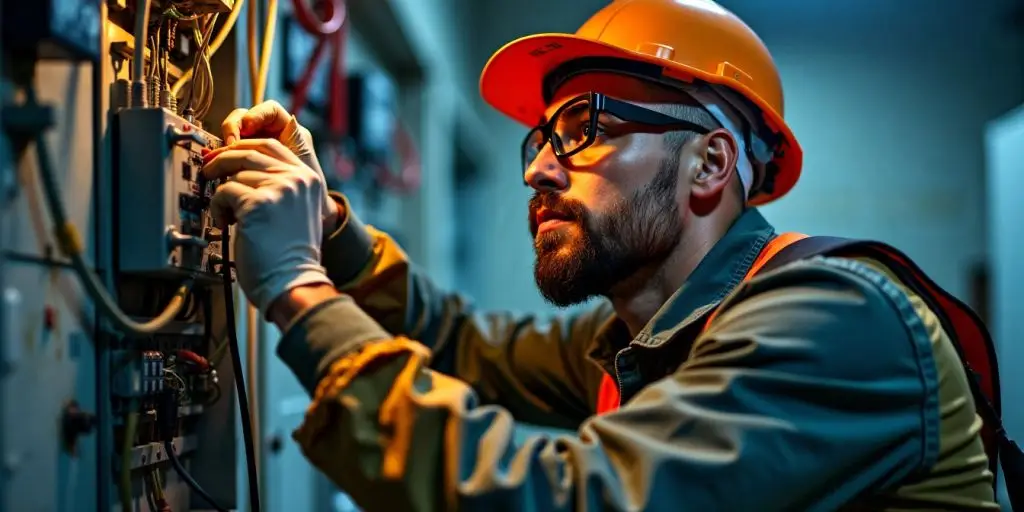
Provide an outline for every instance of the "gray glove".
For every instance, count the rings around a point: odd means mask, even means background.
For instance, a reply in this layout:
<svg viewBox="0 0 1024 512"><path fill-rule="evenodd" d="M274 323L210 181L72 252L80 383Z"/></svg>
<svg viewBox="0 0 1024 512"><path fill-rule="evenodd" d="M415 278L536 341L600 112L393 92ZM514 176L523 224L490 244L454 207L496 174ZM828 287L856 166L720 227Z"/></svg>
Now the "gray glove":
<svg viewBox="0 0 1024 512"><path fill-rule="evenodd" d="M239 284L250 301L265 315L273 301L292 288L319 283L332 284L320 262L320 246L323 232L321 219L326 188L322 174L304 163L277 139L250 139L238 141L208 154L203 172L210 179L224 178L228 180L218 187L210 205L216 219L234 219L237 223L234 242L235 251L234 258Z"/></svg>
<svg viewBox="0 0 1024 512"><path fill-rule="evenodd" d="M336 206L327 192L325 175L316 155L311 134L308 129L300 125L294 115L290 114L279 102L268 100L249 109L242 108L236 109L229 114L221 125L225 146L246 138L268 138L278 140L304 164L319 176L319 182L323 184L323 205L321 209L321 222L326 221L335 211Z"/></svg>

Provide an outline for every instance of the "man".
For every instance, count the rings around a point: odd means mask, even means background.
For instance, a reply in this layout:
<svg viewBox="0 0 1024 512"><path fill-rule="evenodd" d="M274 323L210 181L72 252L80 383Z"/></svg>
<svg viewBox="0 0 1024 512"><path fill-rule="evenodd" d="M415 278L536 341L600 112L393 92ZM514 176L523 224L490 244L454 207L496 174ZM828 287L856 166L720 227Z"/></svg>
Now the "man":
<svg viewBox="0 0 1024 512"><path fill-rule="evenodd" d="M359 222L341 195L327 193L307 132L275 102L237 111L224 122L227 147L209 154L205 174L233 178L218 189L213 206L219 215L237 219L236 256L239 283L247 295L285 333L277 351L315 399L296 437L308 458L367 510L801 510L882 509L998 510L972 390L935 293L919 293L895 259L869 253L805 259L755 273L800 236L778 235L753 206L779 198L794 185L800 170L800 147L782 119L782 88L768 52L745 24L710 1L631 0L612 3L572 35L543 35L517 41L498 51L484 71L480 87L487 102L532 128L523 145L523 179L536 191L528 212L537 258L534 277L546 298L560 307L601 295L609 300L585 314L547 321L499 313L478 313L419 274L389 236ZM512 444L515 421L576 430L575 435L531 437L519 447ZM244 139L254 133L273 133L277 139Z"/></svg>

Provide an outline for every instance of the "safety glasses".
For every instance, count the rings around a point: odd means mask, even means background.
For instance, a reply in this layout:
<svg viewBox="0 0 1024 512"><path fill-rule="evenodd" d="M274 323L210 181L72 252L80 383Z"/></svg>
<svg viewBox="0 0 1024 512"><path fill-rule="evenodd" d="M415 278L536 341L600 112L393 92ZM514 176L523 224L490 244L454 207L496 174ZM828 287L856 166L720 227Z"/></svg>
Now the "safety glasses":
<svg viewBox="0 0 1024 512"><path fill-rule="evenodd" d="M544 146L550 143L554 153L559 159L569 158L590 146L598 139L599 115L603 113L613 116L631 127L622 126L622 132L645 132L692 131L702 134L708 133L711 129L676 117L610 97L600 93L592 92L579 96L563 104L551 117L547 122L532 129L524 139L521 150L522 168L524 173Z"/></svg>

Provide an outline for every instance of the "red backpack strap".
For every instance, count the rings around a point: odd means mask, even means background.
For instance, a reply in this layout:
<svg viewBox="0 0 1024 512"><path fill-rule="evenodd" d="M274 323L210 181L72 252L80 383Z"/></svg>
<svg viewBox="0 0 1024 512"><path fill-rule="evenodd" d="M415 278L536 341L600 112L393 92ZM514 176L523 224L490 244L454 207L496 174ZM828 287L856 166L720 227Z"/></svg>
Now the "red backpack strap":
<svg viewBox="0 0 1024 512"><path fill-rule="evenodd" d="M978 412L984 423L982 436L993 474L997 474L1001 458L1011 504L1016 510L1024 510L1024 453L1016 443L1009 438L1003 427L1001 419L999 377L995 347L985 325L969 307L941 288L906 255L892 247L879 242L854 240L834 237L810 237L789 245L763 266L759 272L767 272L791 262L819 255L866 257L878 261L895 274L903 284L919 295L939 318L946 333L950 335L967 374L967 378Z"/></svg>

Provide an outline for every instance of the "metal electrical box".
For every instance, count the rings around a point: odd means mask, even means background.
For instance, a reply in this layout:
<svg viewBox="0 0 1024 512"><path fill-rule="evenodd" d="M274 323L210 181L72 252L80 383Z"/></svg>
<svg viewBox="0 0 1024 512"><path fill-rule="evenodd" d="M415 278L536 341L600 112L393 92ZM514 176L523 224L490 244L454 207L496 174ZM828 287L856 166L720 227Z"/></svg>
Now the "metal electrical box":
<svg viewBox="0 0 1024 512"><path fill-rule="evenodd" d="M201 173L204 149L215 149L221 145L220 139L162 108L133 108L120 111L116 119L118 136L117 209L118 260L121 272L142 275L209 274L212 278L219 268L221 249L221 234L208 211L217 182L204 179Z"/></svg>

